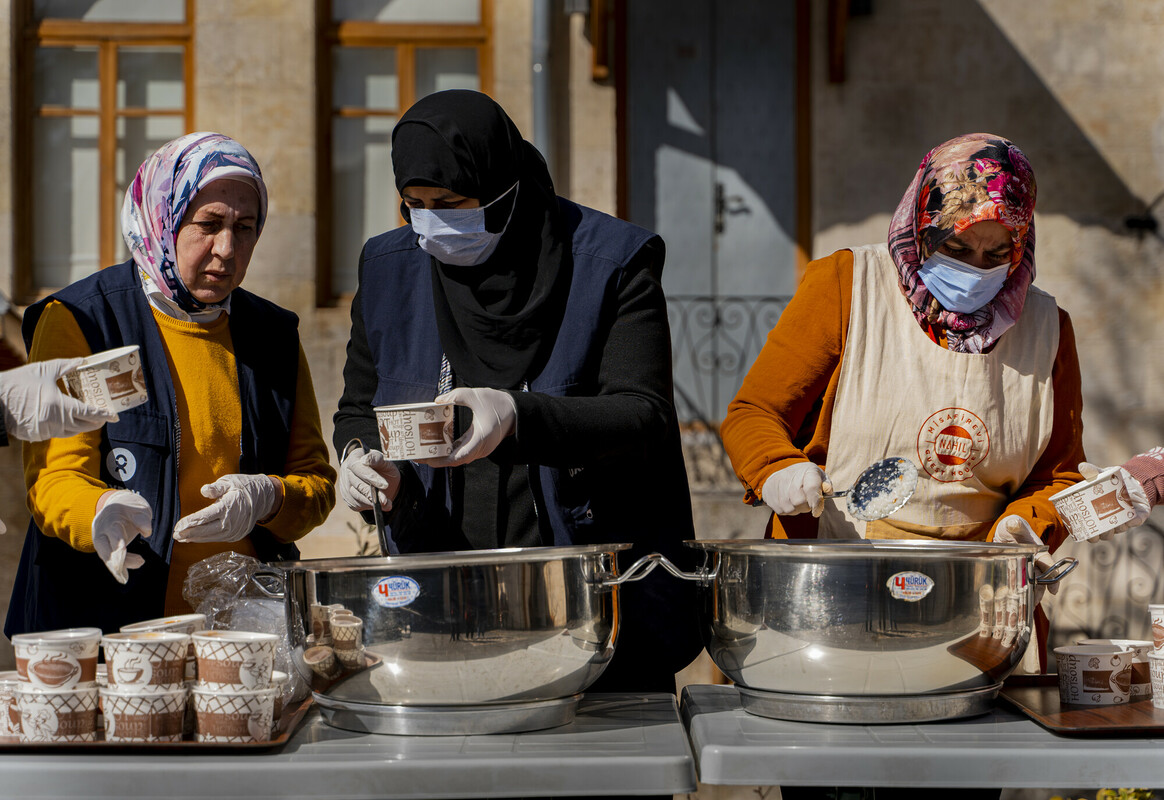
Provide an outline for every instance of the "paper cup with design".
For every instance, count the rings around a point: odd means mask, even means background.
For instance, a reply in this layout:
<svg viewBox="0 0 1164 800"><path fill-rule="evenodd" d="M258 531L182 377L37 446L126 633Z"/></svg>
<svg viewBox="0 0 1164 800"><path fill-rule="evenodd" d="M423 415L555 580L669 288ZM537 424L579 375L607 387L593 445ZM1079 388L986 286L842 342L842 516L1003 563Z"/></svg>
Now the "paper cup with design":
<svg viewBox="0 0 1164 800"><path fill-rule="evenodd" d="M1134 652L1132 648L1113 645L1075 645L1054 648L1058 667L1060 697L1061 703L1081 705L1109 705L1124 704L1130 701L1131 668Z"/></svg>
<svg viewBox="0 0 1164 800"><path fill-rule="evenodd" d="M363 621L353 616L340 615L333 618L331 624L333 642L332 646L336 657L348 669L354 669L362 666L365 659L365 653L363 643Z"/></svg>
<svg viewBox="0 0 1164 800"><path fill-rule="evenodd" d="M23 679L42 689L67 689L82 686L96 687L96 668L102 632L99 628L84 627L14 635L11 640L15 653L17 671Z"/></svg>
<svg viewBox="0 0 1164 800"><path fill-rule="evenodd" d="M104 736L107 741L148 742L176 742L182 740L187 699L187 688L181 684L177 688L142 691L136 689L110 688L100 690L104 719Z"/></svg>
<svg viewBox="0 0 1164 800"><path fill-rule="evenodd" d="M200 687L207 690L236 691L264 689L269 687L276 649L279 639L275 634L245 631L211 630L192 634L197 654L199 683Z"/></svg>
<svg viewBox="0 0 1164 800"><path fill-rule="evenodd" d="M138 345L131 345L94 354L83 359L81 366L65 375L64 380L68 395L105 409L120 412L143 404L149 400Z"/></svg>
<svg viewBox="0 0 1164 800"><path fill-rule="evenodd" d="M208 629L206 614L196 613L190 613L146 620L120 627L120 632L164 631L184 633L188 635ZM195 647L191 638L186 665L186 679L197 678Z"/></svg>
<svg viewBox="0 0 1164 800"><path fill-rule="evenodd" d="M273 725L274 703L279 690L275 687L246 691L227 691L206 689L202 686L195 686L192 693L196 724L195 739L201 742L224 742L239 743L270 741Z"/></svg>
<svg viewBox="0 0 1164 800"><path fill-rule="evenodd" d="M1153 707L1164 709L1164 654L1148 652L1149 671L1152 687L1152 692L1151 699Z"/></svg>
<svg viewBox="0 0 1164 800"><path fill-rule="evenodd" d="M98 689L94 686L65 689L45 689L23 682L17 689L17 697L23 742L91 742L96 740L98 705Z"/></svg>
<svg viewBox="0 0 1164 800"><path fill-rule="evenodd" d="M1080 645L1093 645L1127 647L1133 649L1134 653L1131 668L1130 702L1148 699L1153 696L1153 687L1148 656L1152 649L1153 645L1152 641L1144 640L1116 639L1081 639L1076 642Z"/></svg>
<svg viewBox="0 0 1164 800"><path fill-rule="evenodd" d="M453 404L428 402L375 407L382 450L390 460L410 460L434 458L450 455L452 451L454 408Z"/></svg>
<svg viewBox="0 0 1164 800"><path fill-rule="evenodd" d="M16 697L17 690L23 682L15 670L0 672L0 743L20 742L21 734L20 713Z"/></svg>
<svg viewBox="0 0 1164 800"><path fill-rule="evenodd" d="M1078 483L1049 497L1059 516L1067 527L1073 539L1080 541L1086 541L1134 520L1137 514L1121 474L1119 466L1103 470L1095 478Z"/></svg>
<svg viewBox="0 0 1164 800"><path fill-rule="evenodd" d="M122 691L144 691L173 690L182 687L185 676L186 661L191 639L186 633L159 631L124 632L105 635L102 640L107 668L108 684Z"/></svg>

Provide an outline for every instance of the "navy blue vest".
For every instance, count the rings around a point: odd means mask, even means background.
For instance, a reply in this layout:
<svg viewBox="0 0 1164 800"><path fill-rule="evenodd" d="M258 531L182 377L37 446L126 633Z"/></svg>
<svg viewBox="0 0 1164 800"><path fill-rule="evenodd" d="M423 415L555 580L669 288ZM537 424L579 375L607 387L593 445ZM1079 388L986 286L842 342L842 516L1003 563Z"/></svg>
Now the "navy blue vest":
<svg viewBox="0 0 1164 800"><path fill-rule="evenodd" d="M626 566L643 553L660 552L679 564L693 565L692 554L681 542L694 537L689 491L676 420L673 414L665 443L656 449L577 472L530 464L530 487L540 522L548 520L554 545L630 542L634 548L619 558ZM373 405L429 401L436 395L443 350L434 318L430 257L418 248L415 235L407 225L374 238L365 244L360 292L368 345L378 373ZM556 396L594 396L598 386L598 354L618 310L616 300L629 261L654 234L636 226L559 198L562 216L572 243L573 273L563 318L546 366L530 382L529 391ZM656 671L673 692L672 673L686 666L702 647L696 625L694 588L687 582L656 574L639 583L624 585L624 633L619 640L617 664L638 674L632 679L608 669L615 688L645 690L658 686L638 680L648 671ZM408 516L407 530L388 531L395 549L402 552L441 549L441 532L451 524L450 472L412 463L425 495ZM661 625L664 614L673 621Z"/></svg>
<svg viewBox="0 0 1164 800"><path fill-rule="evenodd" d="M72 312L93 353L135 343L140 347L149 396L148 403L119 413L119 421L103 427L100 447L101 479L112 488L128 488L144 496L153 510L153 533L149 539L136 539L128 549L144 556L146 565L131 572L127 585L118 584L95 554L78 552L60 539L44 535L32 521L27 532L4 634L92 625L110 632L129 622L162 615L174 526L180 517L177 468L180 445L180 426L174 389L162 339L133 262L125 262L78 281L26 310L21 331L28 348L46 304L56 298ZM231 294L230 328L237 366L242 413L239 471L245 474L281 474L285 468L296 389L298 362L298 318L292 313L239 288ZM279 543L266 529L256 528L250 536L264 561L298 557L296 546Z"/></svg>

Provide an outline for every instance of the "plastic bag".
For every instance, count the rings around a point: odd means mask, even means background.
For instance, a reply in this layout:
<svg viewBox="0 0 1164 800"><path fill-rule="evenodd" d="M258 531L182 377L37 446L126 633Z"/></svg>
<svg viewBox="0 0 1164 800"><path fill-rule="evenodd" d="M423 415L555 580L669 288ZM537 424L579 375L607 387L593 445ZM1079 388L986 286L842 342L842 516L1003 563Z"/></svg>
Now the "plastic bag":
<svg viewBox="0 0 1164 800"><path fill-rule="evenodd" d="M195 611L206 615L209 629L250 631L276 634L280 638L276 650L274 668L289 676L282 692L283 705L305 698L310 688L293 664L284 601L270 597L263 593L253 580L258 571L270 572L277 569L254 558L227 550L191 565L184 582L183 596Z"/></svg>

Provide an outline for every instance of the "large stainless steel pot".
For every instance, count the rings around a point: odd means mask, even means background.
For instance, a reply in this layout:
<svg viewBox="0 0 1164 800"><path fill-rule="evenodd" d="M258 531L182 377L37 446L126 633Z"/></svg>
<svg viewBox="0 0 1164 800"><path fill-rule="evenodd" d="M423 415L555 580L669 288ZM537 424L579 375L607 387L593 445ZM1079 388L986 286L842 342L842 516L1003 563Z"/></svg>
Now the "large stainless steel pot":
<svg viewBox="0 0 1164 800"><path fill-rule="evenodd" d="M297 669L311 684L324 720L338 727L371 732L426 735L513 732L569 723L582 693L601 673L613 655L619 627L618 584L643 577L655 565L643 559L620 577L615 554L630 545L607 544L590 546L548 547L286 562L257 580L264 585L281 582L290 636ZM334 604L362 622L362 657L347 652L347 662L329 663L324 648L344 645L322 621Z"/></svg>
<svg viewBox="0 0 1164 800"><path fill-rule="evenodd" d="M1016 668L1032 636L1036 583L1054 583L1074 567L1074 559L1063 559L1044 574L1036 575L1033 559L1042 548L1031 545L901 540L756 540L748 541L691 541L687 545L705 551L704 568L686 577L701 581L706 648L714 663L739 686L743 708L760 715L792 719L870 723L916 721L964 716L987 711L1006 677Z"/></svg>

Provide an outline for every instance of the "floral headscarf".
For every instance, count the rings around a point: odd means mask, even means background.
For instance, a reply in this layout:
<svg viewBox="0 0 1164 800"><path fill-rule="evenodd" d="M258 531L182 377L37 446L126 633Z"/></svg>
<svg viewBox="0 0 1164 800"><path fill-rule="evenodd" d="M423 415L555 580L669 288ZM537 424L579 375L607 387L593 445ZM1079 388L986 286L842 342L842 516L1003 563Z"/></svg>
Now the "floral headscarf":
<svg viewBox="0 0 1164 800"><path fill-rule="evenodd" d="M121 213L121 224L124 239L141 274L145 290L159 292L189 314L212 307L195 299L183 282L177 270L175 236L189 206L197 193L214 181L225 178L245 181L255 187L259 198L259 214L256 223L256 235L261 234L267 211L267 192L258 164L247 150L228 136L211 132L195 132L171 141L161 147L142 164L126 194Z"/></svg>
<svg viewBox="0 0 1164 800"><path fill-rule="evenodd" d="M1018 319L1035 273L1034 252L1035 238L1033 218L1036 190L1034 174L1024 154L1011 142L996 135L978 133L961 136L937 146L926 155L895 212L890 225L888 247L899 274L899 285L920 324L930 323L946 329L948 345L952 351L978 353L987 351ZM917 271L945 240L984 220L995 220L1011 231L1012 255L1007 279L999 293L984 307L968 314L944 310L930 294Z"/></svg>

